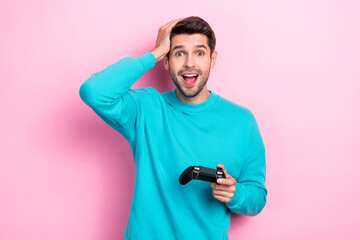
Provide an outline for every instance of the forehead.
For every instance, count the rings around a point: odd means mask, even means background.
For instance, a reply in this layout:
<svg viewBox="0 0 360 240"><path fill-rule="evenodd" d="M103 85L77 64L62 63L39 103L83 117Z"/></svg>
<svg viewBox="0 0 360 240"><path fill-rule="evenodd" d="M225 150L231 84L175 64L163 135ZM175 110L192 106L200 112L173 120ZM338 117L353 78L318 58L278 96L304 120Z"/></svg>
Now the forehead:
<svg viewBox="0 0 360 240"><path fill-rule="evenodd" d="M207 36L203 34L179 34L174 36L173 35L171 42L171 50L176 46L181 45L185 47L186 48L191 48L195 46L196 45L205 45L208 49L209 47L207 41Z"/></svg>

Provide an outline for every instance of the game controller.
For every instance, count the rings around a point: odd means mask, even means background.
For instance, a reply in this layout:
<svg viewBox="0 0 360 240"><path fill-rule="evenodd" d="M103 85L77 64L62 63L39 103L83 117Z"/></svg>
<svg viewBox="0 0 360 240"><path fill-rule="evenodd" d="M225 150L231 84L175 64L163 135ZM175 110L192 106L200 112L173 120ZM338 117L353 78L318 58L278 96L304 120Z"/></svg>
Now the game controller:
<svg viewBox="0 0 360 240"><path fill-rule="evenodd" d="M225 172L224 172L222 168L213 169L200 166L191 166L184 170L184 172L180 175L179 180L180 184L183 185L187 184L190 180L196 179L211 182L216 182L217 184L217 179L220 178L226 178Z"/></svg>

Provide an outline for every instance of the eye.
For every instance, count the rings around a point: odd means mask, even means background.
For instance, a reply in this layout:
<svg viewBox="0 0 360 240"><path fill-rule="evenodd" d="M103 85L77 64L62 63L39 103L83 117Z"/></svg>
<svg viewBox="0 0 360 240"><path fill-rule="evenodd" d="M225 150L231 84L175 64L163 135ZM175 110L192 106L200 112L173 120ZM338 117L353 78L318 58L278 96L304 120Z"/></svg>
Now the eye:
<svg viewBox="0 0 360 240"><path fill-rule="evenodd" d="M182 56L184 54L182 52L179 52L175 53L175 56Z"/></svg>
<svg viewBox="0 0 360 240"><path fill-rule="evenodd" d="M203 56L204 54L204 52L200 51L199 52L198 50L197 55Z"/></svg>

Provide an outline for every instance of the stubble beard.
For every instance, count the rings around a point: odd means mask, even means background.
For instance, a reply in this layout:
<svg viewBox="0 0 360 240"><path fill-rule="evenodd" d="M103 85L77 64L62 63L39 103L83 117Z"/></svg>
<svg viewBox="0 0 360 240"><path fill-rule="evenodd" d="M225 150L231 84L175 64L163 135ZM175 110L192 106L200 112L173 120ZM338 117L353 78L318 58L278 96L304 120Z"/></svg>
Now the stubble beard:
<svg viewBox="0 0 360 240"><path fill-rule="evenodd" d="M180 71L176 74L174 71L170 70L172 80L174 83L176 87L185 97L189 97L189 98L197 96L202 90L206 84L208 80L210 73L210 67L207 72L206 71L204 76L201 70L198 70L194 69L191 71L195 71L199 74L198 77L196 84L192 86L186 86L183 82L181 74L187 71L191 72L190 70L182 71ZM182 83L184 84L180 84L180 80ZM192 89L191 90L191 91L188 90Z"/></svg>

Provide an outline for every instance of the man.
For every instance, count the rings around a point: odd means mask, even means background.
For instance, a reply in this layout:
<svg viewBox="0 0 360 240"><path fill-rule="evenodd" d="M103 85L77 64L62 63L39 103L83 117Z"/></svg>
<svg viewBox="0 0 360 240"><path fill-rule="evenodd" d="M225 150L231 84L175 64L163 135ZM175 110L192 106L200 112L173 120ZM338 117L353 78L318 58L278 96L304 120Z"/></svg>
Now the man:
<svg viewBox="0 0 360 240"><path fill-rule="evenodd" d="M230 223L230 211L237 214L255 216L262 210L266 202L267 190L265 186L265 148L254 116L248 109L227 100L206 88L211 68L214 68L217 56L215 36L209 24L197 16L174 20L163 26L159 30L155 49L137 58L125 58L94 74L81 85L80 92L81 99L89 106L107 123L126 138L132 148L135 165L135 185L130 214L124 235L124 239L208 239L228 239L228 231ZM161 93L152 87L135 89L129 89L149 69L162 59L177 89ZM218 179L218 183L195 180L183 186L179 182L179 175L190 166L202 166L215 169L220 166L226 174L226 179Z"/></svg>

